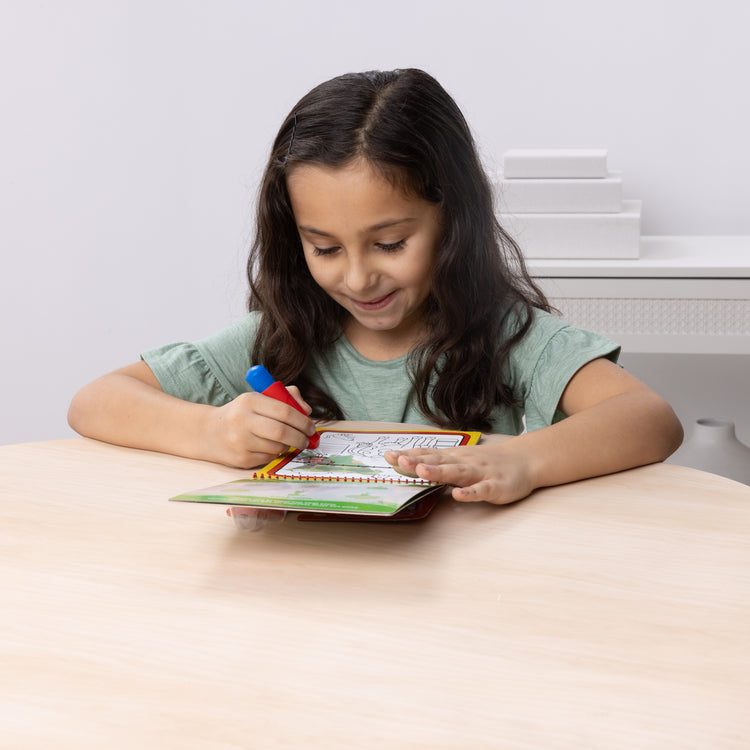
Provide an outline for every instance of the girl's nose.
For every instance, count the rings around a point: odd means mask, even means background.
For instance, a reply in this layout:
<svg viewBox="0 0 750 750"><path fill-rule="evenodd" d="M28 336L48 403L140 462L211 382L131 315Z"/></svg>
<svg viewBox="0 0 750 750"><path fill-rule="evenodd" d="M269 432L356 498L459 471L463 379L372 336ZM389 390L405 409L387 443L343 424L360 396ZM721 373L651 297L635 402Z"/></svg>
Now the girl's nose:
<svg viewBox="0 0 750 750"><path fill-rule="evenodd" d="M362 259L350 259L346 271L346 284L351 291L357 293L361 293L374 286L376 275L375 271L367 261Z"/></svg>

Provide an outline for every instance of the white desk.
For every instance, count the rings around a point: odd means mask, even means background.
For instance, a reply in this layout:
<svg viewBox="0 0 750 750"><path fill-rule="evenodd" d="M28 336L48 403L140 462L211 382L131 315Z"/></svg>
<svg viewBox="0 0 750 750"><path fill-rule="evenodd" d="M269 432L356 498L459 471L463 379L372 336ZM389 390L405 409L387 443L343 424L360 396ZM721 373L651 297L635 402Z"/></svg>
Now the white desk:
<svg viewBox="0 0 750 750"><path fill-rule="evenodd" d="M750 488L709 474L661 464L540 491L514 506L459 505L446 498L426 521L410 524L300 523L292 517L262 533L238 532L221 507L167 502L170 496L248 474L212 464L77 439L0 447L0 746L5 750L188 750L381 748L439 750L745 750L750 729Z"/></svg>
<svg viewBox="0 0 750 750"><path fill-rule="evenodd" d="M634 260L527 260L530 272L563 315L572 324L608 335L622 344L625 352L654 353L750 354L750 236L737 237L641 237L641 258Z"/></svg>

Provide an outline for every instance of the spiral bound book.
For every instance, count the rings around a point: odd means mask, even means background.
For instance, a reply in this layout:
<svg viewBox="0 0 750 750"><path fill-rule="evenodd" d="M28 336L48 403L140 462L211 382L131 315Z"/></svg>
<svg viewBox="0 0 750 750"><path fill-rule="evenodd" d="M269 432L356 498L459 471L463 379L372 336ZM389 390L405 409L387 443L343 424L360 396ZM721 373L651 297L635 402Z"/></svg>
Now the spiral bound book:
<svg viewBox="0 0 750 750"><path fill-rule="evenodd" d="M418 501L434 493L443 486L398 473L384 459L385 451L415 448L442 449L477 443L480 432L437 430L342 430L322 428L320 444L316 449L293 450L272 461L246 478L170 498L175 501L196 502L334 514L348 514L392 517Z"/></svg>

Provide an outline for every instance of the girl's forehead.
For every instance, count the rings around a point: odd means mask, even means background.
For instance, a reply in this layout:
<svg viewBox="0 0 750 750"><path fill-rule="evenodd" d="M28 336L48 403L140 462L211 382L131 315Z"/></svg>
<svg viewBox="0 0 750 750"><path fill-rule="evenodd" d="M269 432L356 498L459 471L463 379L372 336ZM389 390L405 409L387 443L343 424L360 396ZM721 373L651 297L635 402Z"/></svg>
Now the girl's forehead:
<svg viewBox="0 0 750 750"><path fill-rule="evenodd" d="M357 160L341 167L332 167L316 164L300 164L291 168L286 178L288 190L295 214L303 214L357 209L362 212L375 213L386 211L413 211L428 204L422 199L406 192L397 184L390 180L365 160Z"/></svg>

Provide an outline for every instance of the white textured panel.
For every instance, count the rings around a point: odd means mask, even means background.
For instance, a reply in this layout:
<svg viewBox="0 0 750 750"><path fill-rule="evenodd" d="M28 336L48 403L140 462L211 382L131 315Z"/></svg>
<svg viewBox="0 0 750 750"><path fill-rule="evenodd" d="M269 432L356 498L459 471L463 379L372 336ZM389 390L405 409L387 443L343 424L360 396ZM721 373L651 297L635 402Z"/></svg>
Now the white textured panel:
<svg viewBox="0 0 750 750"><path fill-rule="evenodd" d="M683 335L750 336L750 300L694 299L659 299L551 298L551 302L572 325L608 334L655 335Z"/></svg>

